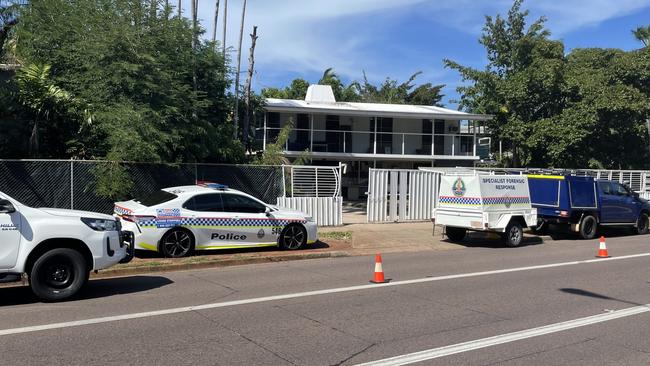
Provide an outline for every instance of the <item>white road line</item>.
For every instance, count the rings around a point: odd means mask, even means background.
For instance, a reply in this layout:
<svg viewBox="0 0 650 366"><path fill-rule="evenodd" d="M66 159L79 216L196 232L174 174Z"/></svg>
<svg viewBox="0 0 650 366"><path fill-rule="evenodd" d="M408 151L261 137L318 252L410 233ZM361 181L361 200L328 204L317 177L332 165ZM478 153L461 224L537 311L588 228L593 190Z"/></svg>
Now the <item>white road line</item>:
<svg viewBox="0 0 650 366"><path fill-rule="evenodd" d="M553 324L481 339L466 342L427 350L360 364L356 366L390 366L405 365L424 361L493 346L529 338L568 330L585 326L640 314L650 312L650 304L638 306L606 313Z"/></svg>
<svg viewBox="0 0 650 366"><path fill-rule="evenodd" d="M0 330L0 336L11 335L80 326L159 316L195 311L274 301L331 294L376 289L397 286L464 278L542 269L583 264L600 263L650 256L650 252L631 255L607 258L556 263L541 265L495 270L424 278L392 282L383 284L371 284L287 294L215 303L136 313L56 323Z"/></svg>

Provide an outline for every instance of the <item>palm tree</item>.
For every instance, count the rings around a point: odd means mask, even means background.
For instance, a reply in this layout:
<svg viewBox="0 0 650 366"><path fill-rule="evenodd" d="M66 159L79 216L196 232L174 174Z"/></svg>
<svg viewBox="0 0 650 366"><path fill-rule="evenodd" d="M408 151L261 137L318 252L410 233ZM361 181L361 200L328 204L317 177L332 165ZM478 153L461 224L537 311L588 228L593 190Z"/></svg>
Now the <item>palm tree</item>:
<svg viewBox="0 0 650 366"><path fill-rule="evenodd" d="M64 114L78 102L66 91L55 85L50 76L50 65L31 64L26 67L21 68L16 75L16 81L19 87L19 100L33 115L32 130L29 142L30 155L38 157L41 125L42 120L49 120L55 114Z"/></svg>
<svg viewBox="0 0 650 366"><path fill-rule="evenodd" d="M649 46L650 44L650 24L649 26L643 27L639 27L632 31L633 34L635 38L643 43L645 47Z"/></svg>

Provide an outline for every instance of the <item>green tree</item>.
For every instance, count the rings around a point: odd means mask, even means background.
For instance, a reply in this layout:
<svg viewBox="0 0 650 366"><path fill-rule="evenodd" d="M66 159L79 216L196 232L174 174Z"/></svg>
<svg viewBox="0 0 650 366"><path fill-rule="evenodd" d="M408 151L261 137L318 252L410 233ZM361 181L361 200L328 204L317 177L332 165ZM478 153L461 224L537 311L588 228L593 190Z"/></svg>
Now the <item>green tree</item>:
<svg viewBox="0 0 650 366"><path fill-rule="evenodd" d="M40 150L41 134L48 136L50 141L62 138L60 132L68 132L68 136L72 129L78 130L81 123L92 123L92 118L87 110L83 109L83 114L78 111L83 108L71 94L59 87L50 79L50 65L32 64L20 69L17 74L16 81L18 88L18 100L25 108L31 116L31 131L29 139L29 154L33 157L41 157ZM51 153L55 144L51 143L49 149ZM81 117L85 114L85 122ZM67 126L60 126L67 122Z"/></svg>
<svg viewBox="0 0 650 366"><path fill-rule="evenodd" d="M239 142L232 140L232 127L227 123L232 106L232 96L224 93L230 83L225 60L215 52L211 43L198 43L192 48L194 30L188 18L169 17L173 9L155 0L80 0L71 3L63 0L33 0L16 27L17 51L26 64L51 64L51 82L82 104L89 106L95 119L92 124L81 131L78 138L69 148L70 154L84 158L101 157L145 161L163 161L167 162L196 161L230 162L243 160L243 148Z"/></svg>
<svg viewBox="0 0 650 366"><path fill-rule="evenodd" d="M534 159L540 154L535 150L540 148L539 144L528 144L528 138L532 133L536 121L554 116L563 108L563 94L564 50L563 43L549 39L549 31L544 28L545 17L539 18L527 27L526 20L529 11L521 11L522 0L515 0L505 19L499 15L495 18L488 16L479 42L486 48L488 63L484 70L463 66L451 60L444 60L446 66L459 72L463 80L472 83L457 89L461 95L460 107L478 113L492 114L494 118L487 125L498 140L503 140L512 155L512 165L516 166L540 163Z"/></svg>
<svg viewBox="0 0 650 366"><path fill-rule="evenodd" d="M635 38L643 43L644 47L646 47L650 45L650 25L648 26L642 27L638 27L634 30L632 32Z"/></svg>
<svg viewBox="0 0 650 366"><path fill-rule="evenodd" d="M444 85L438 85L434 86L430 83L423 84L417 87L414 84L415 79L423 72L419 71L410 76L406 81L401 83L397 80L386 78L382 84L378 87L369 82L365 72L363 74L363 82L359 88L360 99L364 102L375 103L400 104L431 105L439 105L443 95L441 91Z"/></svg>

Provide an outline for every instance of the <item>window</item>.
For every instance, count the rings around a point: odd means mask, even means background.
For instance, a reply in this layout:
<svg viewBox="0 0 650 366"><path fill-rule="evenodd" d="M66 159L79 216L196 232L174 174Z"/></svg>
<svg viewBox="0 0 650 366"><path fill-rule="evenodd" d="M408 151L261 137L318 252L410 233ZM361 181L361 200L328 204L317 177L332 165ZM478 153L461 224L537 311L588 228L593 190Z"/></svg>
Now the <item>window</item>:
<svg viewBox="0 0 650 366"><path fill-rule="evenodd" d="M224 212L222 201L221 194L215 193L217 194L208 194L198 195L193 197L184 203L183 208L193 211L202 212Z"/></svg>
<svg viewBox="0 0 650 366"><path fill-rule="evenodd" d="M610 195L614 194L612 191L611 185L609 182L599 181L598 184L605 195Z"/></svg>
<svg viewBox="0 0 650 366"><path fill-rule="evenodd" d="M236 194L223 194L222 196L224 208L225 213L226 212L257 213L262 213L266 211L266 206L257 201L245 196Z"/></svg>
<svg viewBox="0 0 650 366"><path fill-rule="evenodd" d="M148 207L156 205L170 201L178 197L176 195L163 190L159 190L148 195L140 198L136 198L135 201L143 205Z"/></svg>
<svg viewBox="0 0 650 366"><path fill-rule="evenodd" d="M612 183L614 194L616 194L620 196L625 196L629 195L629 191L622 185L617 183Z"/></svg>

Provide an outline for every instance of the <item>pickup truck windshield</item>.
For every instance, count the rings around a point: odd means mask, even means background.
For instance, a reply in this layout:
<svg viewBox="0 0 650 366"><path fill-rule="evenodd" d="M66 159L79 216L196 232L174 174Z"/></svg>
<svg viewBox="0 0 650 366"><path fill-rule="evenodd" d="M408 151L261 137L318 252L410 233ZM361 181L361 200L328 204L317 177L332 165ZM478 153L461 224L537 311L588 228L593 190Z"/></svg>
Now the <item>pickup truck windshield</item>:
<svg viewBox="0 0 650 366"><path fill-rule="evenodd" d="M160 190L147 195L140 198L136 198L135 201L143 205L148 207L156 205L170 201L178 197L177 195L167 192L163 190Z"/></svg>

